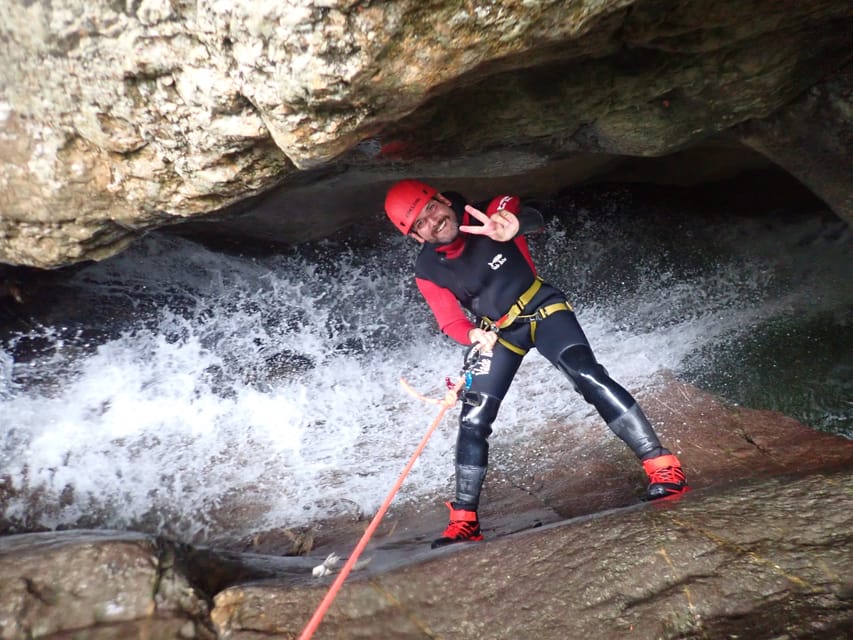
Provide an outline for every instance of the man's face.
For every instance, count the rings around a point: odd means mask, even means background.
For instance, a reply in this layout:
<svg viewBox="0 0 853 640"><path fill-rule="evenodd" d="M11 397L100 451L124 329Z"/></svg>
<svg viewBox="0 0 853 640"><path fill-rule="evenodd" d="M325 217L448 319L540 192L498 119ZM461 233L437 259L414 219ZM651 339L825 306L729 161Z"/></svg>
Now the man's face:
<svg viewBox="0 0 853 640"><path fill-rule="evenodd" d="M459 232L459 228L455 213L450 206L450 202L440 194L436 194L422 209L411 228L410 235L419 242L427 242L437 244L445 244L454 240Z"/></svg>

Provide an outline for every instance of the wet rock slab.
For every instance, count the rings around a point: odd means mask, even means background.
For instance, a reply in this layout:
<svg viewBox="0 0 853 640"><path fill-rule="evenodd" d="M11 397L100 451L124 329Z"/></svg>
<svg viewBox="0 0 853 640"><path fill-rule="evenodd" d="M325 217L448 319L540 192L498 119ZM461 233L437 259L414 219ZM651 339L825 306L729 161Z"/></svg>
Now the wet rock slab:
<svg viewBox="0 0 853 640"><path fill-rule="evenodd" d="M643 505L543 527L481 543L434 552L431 560L388 574L353 578L343 589L314 637L319 638L398 638L402 639L635 638L846 638L853 622L853 556L850 552L853 535L853 474L846 471L800 477L781 477L734 486L724 490L695 492L675 502ZM297 636L323 595L325 587L296 587L267 582L233 586L216 595L212 617L220 637L238 640Z"/></svg>
<svg viewBox="0 0 853 640"><path fill-rule="evenodd" d="M497 423L491 441L490 465L480 506L481 523L487 540L522 530L637 504L644 495L647 479L634 455L601 423L592 428L556 421L541 428L533 439L502 441L502 425ZM783 414L728 405L716 396L672 378L639 399L664 444L679 456L693 490L720 489L739 482L785 475L853 468L853 440L818 432ZM447 513L442 501L451 498L451 483L440 496L407 502L398 498L385 517L372 542L386 551L370 565L385 570L409 563L416 550L412 542L426 543L445 526ZM344 556L354 545L367 525L367 519L347 519L320 523L301 533L311 541L309 546L293 543L293 531L265 531L235 549L265 554L310 553L318 564L331 551ZM448 460L448 474L452 474L452 462Z"/></svg>

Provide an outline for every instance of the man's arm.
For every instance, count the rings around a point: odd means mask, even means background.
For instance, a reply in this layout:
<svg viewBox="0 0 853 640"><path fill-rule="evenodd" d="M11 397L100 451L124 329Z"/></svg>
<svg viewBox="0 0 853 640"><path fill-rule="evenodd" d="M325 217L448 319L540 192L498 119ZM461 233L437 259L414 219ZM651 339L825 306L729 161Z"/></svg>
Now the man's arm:
<svg viewBox="0 0 853 640"><path fill-rule="evenodd" d="M426 279L416 278L417 285L433 313L442 332L463 345L471 345L471 340L469 332L476 327L467 316L454 295L448 290Z"/></svg>

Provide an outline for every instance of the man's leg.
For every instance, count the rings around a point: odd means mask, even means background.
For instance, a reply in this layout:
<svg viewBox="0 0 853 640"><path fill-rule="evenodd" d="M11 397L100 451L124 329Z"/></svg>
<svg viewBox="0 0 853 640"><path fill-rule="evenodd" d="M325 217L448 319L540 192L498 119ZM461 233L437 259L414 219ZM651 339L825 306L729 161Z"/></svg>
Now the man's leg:
<svg viewBox="0 0 853 640"><path fill-rule="evenodd" d="M502 400L506 393L523 357L498 344L491 354L483 354L472 372L472 384L462 395L463 406L460 415L455 459L456 482L455 500L447 505L451 511L449 524L441 537L433 542L433 548L461 541L482 539L477 513L481 491L488 467L489 437Z"/></svg>
<svg viewBox="0 0 853 640"><path fill-rule="evenodd" d="M463 392L456 449L456 497L453 507L476 511L479 504L480 493L488 464L489 437L492 432L492 425L497 415L501 400L487 393L470 389Z"/></svg>
<svg viewBox="0 0 853 640"><path fill-rule="evenodd" d="M596 359L573 313L561 312L543 321L537 329L536 347L567 376L586 401L593 405L613 432L629 447L642 462L649 479L646 499L652 500L684 492L687 488L687 483L679 461L669 450L662 446L655 431L640 407L631 394L611 378L605 369ZM554 332L558 328L563 328L561 333ZM564 347L558 350L561 340Z"/></svg>

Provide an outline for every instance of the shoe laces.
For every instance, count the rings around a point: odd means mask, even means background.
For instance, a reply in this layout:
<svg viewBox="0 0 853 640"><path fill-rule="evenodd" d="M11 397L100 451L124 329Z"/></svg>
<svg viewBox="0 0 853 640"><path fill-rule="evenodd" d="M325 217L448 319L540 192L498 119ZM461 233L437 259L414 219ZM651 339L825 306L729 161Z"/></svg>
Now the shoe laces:
<svg viewBox="0 0 853 640"><path fill-rule="evenodd" d="M665 483L666 484L684 484L686 481L686 477L680 466L668 466L653 470L649 477L651 484Z"/></svg>
<svg viewBox="0 0 853 640"><path fill-rule="evenodd" d="M476 521L455 520L450 522L443 534L443 537L454 539L473 537L476 533L479 523Z"/></svg>

